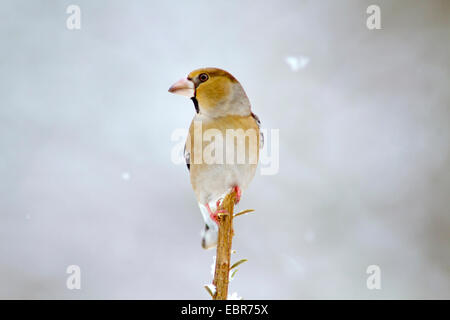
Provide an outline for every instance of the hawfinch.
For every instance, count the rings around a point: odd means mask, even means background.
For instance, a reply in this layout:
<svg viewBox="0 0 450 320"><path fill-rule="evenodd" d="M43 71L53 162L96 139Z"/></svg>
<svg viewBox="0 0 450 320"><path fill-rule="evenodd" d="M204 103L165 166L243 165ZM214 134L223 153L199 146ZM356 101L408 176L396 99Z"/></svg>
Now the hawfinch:
<svg viewBox="0 0 450 320"><path fill-rule="evenodd" d="M191 181L192 186L205 222L205 228L202 234L202 247L208 249L216 246L218 233L218 216L220 203L226 194L235 189L237 196L237 203L240 199L241 195L255 175L259 154L259 150L262 146L263 140L259 127L260 123L258 117L252 112L249 100L240 83L229 73L223 70L215 68L203 68L192 71L187 77L180 80L169 88L169 92L186 96L193 101L196 113L191 124L185 147L185 158Z"/></svg>

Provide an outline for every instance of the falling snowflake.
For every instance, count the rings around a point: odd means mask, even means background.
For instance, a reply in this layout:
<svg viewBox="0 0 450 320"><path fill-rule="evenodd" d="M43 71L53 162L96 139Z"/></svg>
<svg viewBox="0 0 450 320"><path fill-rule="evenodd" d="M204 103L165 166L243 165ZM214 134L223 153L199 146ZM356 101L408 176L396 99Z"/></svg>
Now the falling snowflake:
<svg viewBox="0 0 450 320"><path fill-rule="evenodd" d="M310 60L309 57L303 56L299 55L301 56L289 56L285 58L286 63L289 65L292 71L296 72L301 69L305 68L308 64Z"/></svg>
<svg viewBox="0 0 450 320"><path fill-rule="evenodd" d="M242 297L238 296L238 293L237 292L233 292L230 296L230 293L227 298L227 300L242 300Z"/></svg>
<svg viewBox="0 0 450 320"><path fill-rule="evenodd" d="M316 235L314 231L310 230L306 232L305 231L304 237L305 241L309 243L315 242L314 241L316 237Z"/></svg>
<svg viewBox="0 0 450 320"><path fill-rule="evenodd" d="M121 176L123 180L127 181L130 180L130 174L127 172L123 172Z"/></svg>

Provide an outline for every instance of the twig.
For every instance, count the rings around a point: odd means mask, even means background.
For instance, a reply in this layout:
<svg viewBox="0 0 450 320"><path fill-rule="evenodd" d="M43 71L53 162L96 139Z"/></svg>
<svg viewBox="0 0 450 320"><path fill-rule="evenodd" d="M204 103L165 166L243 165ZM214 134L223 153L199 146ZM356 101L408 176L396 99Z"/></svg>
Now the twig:
<svg viewBox="0 0 450 320"><path fill-rule="evenodd" d="M245 259L242 259L232 265L230 268L230 270L234 269L235 268L241 264L249 260Z"/></svg>
<svg viewBox="0 0 450 320"><path fill-rule="evenodd" d="M232 192L226 195L220 207L228 213L219 215L219 227L217 249L215 270L213 283L216 287L216 291L213 296L213 300L226 300L228 295L229 276L232 244L232 238L234 234L233 227L233 212L236 199L236 192L233 190Z"/></svg>
<svg viewBox="0 0 450 320"><path fill-rule="evenodd" d="M234 217L241 216L239 215L244 215L251 212L252 212L256 211L252 209L246 209L248 210L244 210L238 213L234 214Z"/></svg>

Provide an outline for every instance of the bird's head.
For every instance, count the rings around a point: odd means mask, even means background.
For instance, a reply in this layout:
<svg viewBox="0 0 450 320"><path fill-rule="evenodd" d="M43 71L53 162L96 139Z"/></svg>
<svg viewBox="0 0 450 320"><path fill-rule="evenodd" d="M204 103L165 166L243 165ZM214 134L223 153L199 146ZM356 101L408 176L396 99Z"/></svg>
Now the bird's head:
<svg viewBox="0 0 450 320"><path fill-rule="evenodd" d="M250 104L245 92L239 82L229 73L223 70L216 68L202 68L193 71L185 78L178 81L169 88L169 92L182 95L189 97L193 100L197 113L203 114L214 117L233 114L238 115L246 115L250 114Z"/></svg>

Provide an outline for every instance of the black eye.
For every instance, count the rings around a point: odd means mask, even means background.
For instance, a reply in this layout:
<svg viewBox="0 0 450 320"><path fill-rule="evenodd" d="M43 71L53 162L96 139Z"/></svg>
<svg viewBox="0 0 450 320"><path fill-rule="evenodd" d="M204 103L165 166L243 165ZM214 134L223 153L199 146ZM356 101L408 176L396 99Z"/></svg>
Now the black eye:
<svg viewBox="0 0 450 320"><path fill-rule="evenodd" d="M209 76L205 73L203 73L199 75L199 80L202 82L204 82L208 80L209 78Z"/></svg>

